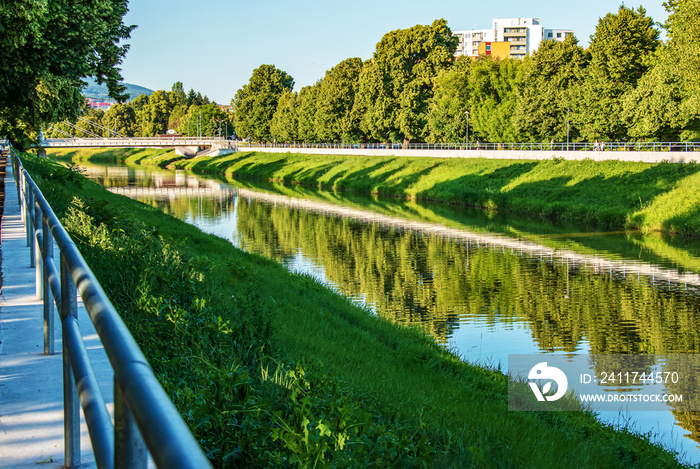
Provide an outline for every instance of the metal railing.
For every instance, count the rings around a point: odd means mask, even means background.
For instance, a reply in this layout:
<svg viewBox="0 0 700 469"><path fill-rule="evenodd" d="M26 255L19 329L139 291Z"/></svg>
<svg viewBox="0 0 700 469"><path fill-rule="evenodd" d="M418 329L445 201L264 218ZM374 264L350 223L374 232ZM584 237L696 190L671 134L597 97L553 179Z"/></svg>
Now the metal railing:
<svg viewBox="0 0 700 469"><path fill-rule="evenodd" d="M80 466L80 416L78 407L81 403L98 468L147 468L149 452L158 468L204 468L212 467L180 415L157 380L148 362L75 245L11 147L9 151L30 253L30 265L36 268L36 297L43 300L44 328L44 354L54 354L54 302L58 311L62 328L65 461L65 467ZM114 425L109 415L78 326L77 293L79 294L103 345L114 372ZM59 251L59 269L55 265L53 249L54 241Z"/></svg>
<svg viewBox="0 0 700 469"><path fill-rule="evenodd" d="M476 150L499 151L507 150L522 151L655 151L663 152L674 151L690 152L695 151L700 151L700 142L578 142L518 143L491 143L487 142L453 143L411 143L407 144L391 142L384 143L273 143L238 142L238 146L242 148L249 147L276 148L351 149L390 149L398 150L402 149L415 150Z"/></svg>
<svg viewBox="0 0 700 469"><path fill-rule="evenodd" d="M221 137L215 137L130 137L122 138L118 137L80 138L56 138L44 139L41 143L41 145L48 148L53 147L97 146L103 147L116 146L118 147L123 146L147 147L152 146L160 147L179 146L190 146L203 145L222 144L231 145L236 143Z"/></svg>

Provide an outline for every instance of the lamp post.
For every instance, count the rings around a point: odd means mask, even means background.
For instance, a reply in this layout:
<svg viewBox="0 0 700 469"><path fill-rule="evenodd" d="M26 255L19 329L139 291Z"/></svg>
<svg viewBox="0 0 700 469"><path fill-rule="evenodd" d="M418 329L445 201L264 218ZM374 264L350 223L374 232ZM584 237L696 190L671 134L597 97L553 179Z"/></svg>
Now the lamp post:
<svg viewBox="0 0 700 469"><path fill-rule="evenodd" d="M468 150L469 148L468 140L469 128L469 111L465 111L466 119L466 128L465 145Z"/></svg>
<svg viewBox="0 0 700 469"><path fill-rule="evenodd" d="M569 112L569 108L567 108L567 151L569 151L569 145L570 137L569 139L570 133L570 129Z"/></svg>
<svg viewBox="0 0 700 469"><path fill-rule="evenodd" d="M221 136L221 123L224 122L224 119L213 119L216 123L217 121L219 125L218 127L219 139Z"/></svg>

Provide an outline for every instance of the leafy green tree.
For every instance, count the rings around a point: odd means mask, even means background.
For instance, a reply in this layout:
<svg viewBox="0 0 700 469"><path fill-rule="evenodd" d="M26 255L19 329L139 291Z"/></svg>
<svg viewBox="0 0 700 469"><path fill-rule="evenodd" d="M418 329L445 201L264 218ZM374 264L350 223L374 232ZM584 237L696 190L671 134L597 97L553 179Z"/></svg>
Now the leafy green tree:
<svg viewBox="0 0 700 469"><path fill-rule="evenodd" d="M121 78L118 67L128 49L128 45L119 45L121 40L128 39L134 26L125 26L122 20L127 11L127 0L95 0L89 3L66 0L38 1L33 0L1 0L0 5L0 78L0 134L5 134L19 143L47 123L76 118L81 113L84 100L79 90L87 84L83 78L94 76L99 84L106 81L111 97L125 99L123 86L118 83Z"/></svg>
<svg viewBox="0 0 700 469"><path fill-rule="evenodd" d="M97 124L101 125L105 112L100 109L96 109L92 107L85 105L82 115L83 119L75 121L75 126L79 129L74 129L74 135L79 138L90 138L95 136L93 135L103 135L103 131Z"/></svg>
<svg viewBox="0 0 700 469"><path fill-rule="evenodd" d="M358 141L360 132L357 121L353 119L352 112L358 80L362 66L362 61L358 58L351 58L344 61L327 71L321 83L316 102L316 132L320 140L328 142L349 141Z"/></svg>
<svg viewBox="0 0 700 469"><path fill-rule="evenodd" d="M519 139L512 120L516 104L516 96L515 92L523 62L516 59L509 59L503 60L487 58L482 58L472 65L469 82L470 88L468 105L469 111L470 141L478 140L496 142L513 142Z"/></svg>
<svg viewBox="0 0 700 469"><path fill-rule="evenodd" d="M182 82L178 81L173 84L173 85L169 96L174 107L175 106L179 106L186 105L187 95L184 91Z"/></svg>
<svg viewBox="0 0 700 469"><path fill-rule="evenodd" d="M352 119L357 121L365 139L375 141L399 140L399 137L394 123L395 119L396 105L390 94L389 84L381 68L375 60L364 62L358 81L358 90L353 104Z"/></svg>
<svg viewBox="0 0 700 469"><path fill-rule="evenodd" d="M314 142L318 142L319 138L316 132L316 119L317 107L316 105L319 93L321 81L313 85L304 87L300 91L297 100L297 132L299 140L309 143Z"/></svg>
<svg viewBox="0 0 700 469"><path fill-rule="evenodd" d="M196 136L200 134L203 136L224 136L233 132L233 121L231 113L223 110L216 104L210 103L199 106L195 105L190 106L180 119L178 127L174 127L180 134L187 135Z"/></svg>
<svg viewBox="0 0 700 469"><path fill-rule="evenodd" d="M639 80L648 69L651 57L660 44L659 31L655 29L653 19L647 16L644 8L640 7L636 10L621 6L616 14L610 13L600 19L587 52L590 54L590 64L587 68L587 72L576 92L576 111L572 117L575 126L580 132L583 138L590 141L597 138L620 141L627 139L627 125L622 116L622 97L635 88Z"/></svg>
<svg viewBox="0 0 700 469"><path fill-rule="evenodd" d="M177 105L174 106L169 114L167 127L170 129L174 129L178 130L182 127L183 121L186 125L186 119L189 107L183 102L183 104Z"/></svg>
<svg viewBox="0 0 700 469"><path fill-rule="evenodd" d="M149 97L148 95L142 94L133 99L129 104L132 109L134 110L136 118L136 127L135 136L145 136L142 126L143 118L142 120L143 112L144 108L148 105Z"/></svg>
<svg viewBox="0 0 700 469"><path fill-rule="evenodd" d="M137 130L136 119L136 114L133 108L126 104L116 103L107 110L102 118L102 125L113 131L115 131L119 134L131 137L135 135ZM114 136L113 133L109 134L105 132L105 136Z"/></svg>
<svg viewBox="0 0 700 469"><path fill-rule="evenodd" d="M669 38L668 44L660 48L654 59L652 68L642 77L636 89L626 95L624 101L623 118L630 123L629 133L632 138L671 141L694 139L700 139L700 80L698 72L700 66L700 2L696 0L670 0L665 5L670 14L666 26Z"/></svg>
<svg viewBox="0 0 700 469"><path fill-rule="evenodd" d="M143 107L141 115L141 125L143 136L153 136L159 134L164 134L168 129L168 123L170 114L172 110L172 106L167 92L163 90L157 90L149 96L148 104Z"/></svg>
<svg viewBox="0 0 700 469"><path fill-rule="evenodd" d="M436 20L429 26L418 25L409 29L392 31L384 36L377 46L371 62L366 62L359 77L359 96L356 100L354 112L360 123L360 128L368 138L375 140L401 140L407 141L423 139L427 136L427 126L428 104L433 95L433 83L439 72L452 65L457 45L457 39L453 36L444 19Z"/></svg>
<svg viewBox="0 0 700 469"><path fill-rule="evenodd" d="M292 91L294 82L290 75L272 65L260 65L253 73L248 83L238 90L231 104L234 109L234 121L237 133L242 136L251 136L254 140L271 141L270 125L280 97L285 90Z"/></svg>
<svg viewBox="0 0 700 469"><path fill-rule="evenodd" d="M537 51L523 63L523 76L521 84L517 90L517 102L513 118L513 122L517 132L527 141L543 142L551 140L564 141L567 136L567 114L571 104L571 91L579 82L586 66L584 49L579 46L576 37L568 36L563 43L553 40L543 41ZM578 132L574 129L570 129L570 139L575 140Z"/></svg>
<svg viewBox="0 0 700 469"><path fill-rule="evenodd" d="M286 89L282 94L279 99L277 108L273 116L270 130L273 138L280 142L294 142L298 140L298 121L297 94Z"/></svg>
<svg viewBox="0 0 700 469"><path fill-rule="evenodd" d="M51 124L44 133L45 138L66 138L70 136L81 138L90 138L104 134L103 130L96 124L101 124L104 115L104 111L90 107L84 102L82 108L80 119L69 120L67 119L61 122Z"/></svg>
<svg viewBox="0 0 700 469"><path fill-rule="evenodd" d="M453 67L442 71L435 80L434 95L431 101L428 122L430 132L428 140L432 142L448 143L453 142L463 142L467 137L467 114L470 92L469 77L470 67L474 62L469 58L464 56L457 59Z"/></svg>

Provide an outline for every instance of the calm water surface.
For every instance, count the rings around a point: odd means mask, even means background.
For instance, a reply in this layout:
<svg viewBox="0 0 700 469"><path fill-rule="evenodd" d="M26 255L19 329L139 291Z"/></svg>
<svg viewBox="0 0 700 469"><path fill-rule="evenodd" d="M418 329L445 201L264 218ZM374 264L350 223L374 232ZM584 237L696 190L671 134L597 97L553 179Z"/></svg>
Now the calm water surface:
<svg viewBox="0 0 700 469"><path fill-rule="evenodd" d="M679 240L632 233L592 233L573 226L561 226L442 205L430 205L358 197L279 186L220 181L141 167L111 166L86 166L89 176L113 190L135 198L226 239L242 249L276 259L290 269L310 274L377 314L401 324L418 324L467 361L507 368L508 354L538 353L663 354L700 352L700 246ZM635 429L656 434L660 442L684 454L684 461L700 462L700 413L682 413L670 408L666 412L604 413L600 416L611 422L633 420Z"/></svg>

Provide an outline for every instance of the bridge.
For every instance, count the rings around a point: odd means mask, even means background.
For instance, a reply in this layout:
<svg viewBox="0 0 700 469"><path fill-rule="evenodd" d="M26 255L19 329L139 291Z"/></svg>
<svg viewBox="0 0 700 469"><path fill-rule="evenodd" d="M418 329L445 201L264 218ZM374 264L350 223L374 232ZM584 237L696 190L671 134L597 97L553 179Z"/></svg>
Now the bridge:
<svg viewBox="0 0 700 469"><path fill-rule="evenodd" d="M132 137L96 138L51 138L42 140L41 144L42 148L94 148L98 147L109 148L174 148L179 155L186 156L216 156L236 151L238 147L236 142L228 140L222 137Z"/></svg>

